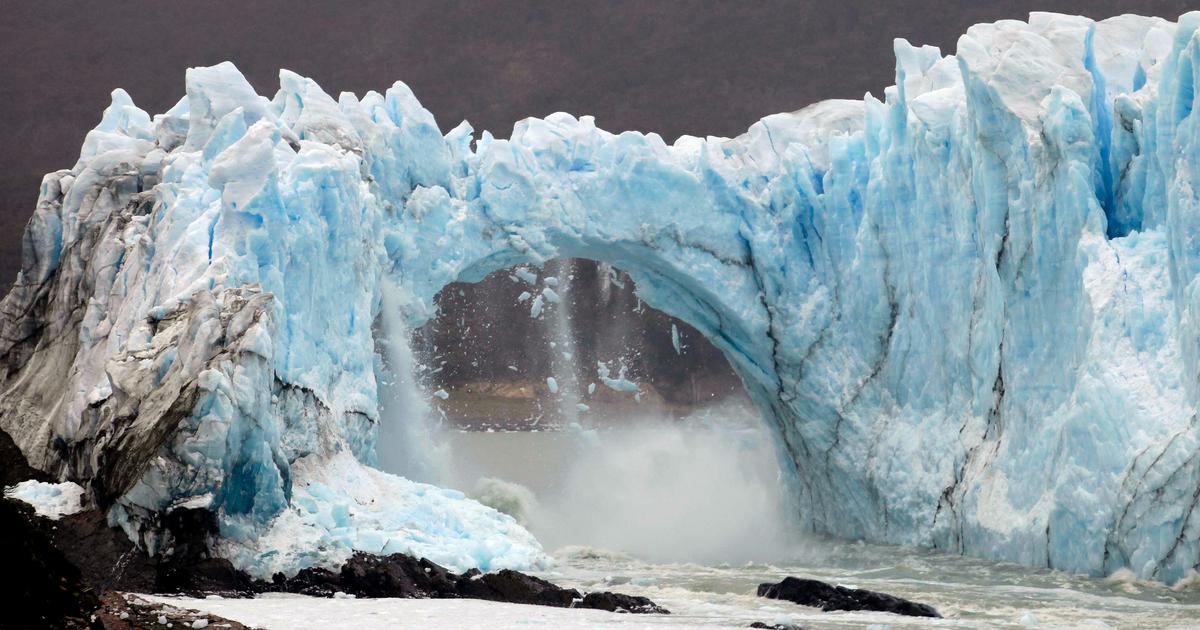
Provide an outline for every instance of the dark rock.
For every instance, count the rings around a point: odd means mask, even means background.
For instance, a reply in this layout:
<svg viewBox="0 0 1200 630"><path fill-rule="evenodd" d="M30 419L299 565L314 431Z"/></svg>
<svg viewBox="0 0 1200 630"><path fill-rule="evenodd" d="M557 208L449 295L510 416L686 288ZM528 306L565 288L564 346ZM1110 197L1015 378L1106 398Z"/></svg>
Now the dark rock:
<svg viewBox="0 0 1200 630"><path fill-rule="evenodd" d="M581 602L577 603L575 607L580 608L597 609L612 612L623 612L645 614L671 614L668 610L656 604L648 598L639 596L633 596L609 592L591 592L586 595Z"/></svg>
<svg viewBox="0 0 1200 630"><path fill-rule="evenodd" d="M259 591L281 591L321 597L330 597L339 592L365 598L395 597L400 598L457 598L456 581L458 577L444 568L426 559L417 559L404 554L377 556L357 552L336 572L321 568L307 568L289 579L277 573L270 584L260 582L255 588Z"/></svg>
<svg viewBox="0 0 1200 630"><path fill-rule="evenodd" d="M177 509L160 516L164 550L160 557L153 559L133 544L122 530L110 527L103 512L94 509L52 520L38 517L18 501L3 501L9 508L28 513L23 525L29 530L36 530L79 575L83 583L95 593L111 590L140 592L251 594L255 583L246 574L236 570L227 560L210 557L209 543L217 533L216 515L205 509ZM25 480L54 481L48 475L31 467L8 433L0 430L0 481L6 486Z"/></svg>
<svg viewBox="0 0 1200 630"><path fill-rule="evenodd" d="M342 566L340 574L343 592L369 598L388 597L423 598L443 598L456 596L454 575L442 567L425 559L417 559L404 554L394 554L383 557L357 553Z"/></svg>
<svg viewBox="0 0 1200 630"><path fill-rule="evenodd" d="M668 610L657 605L647 598L608 592L593 592L583 596L578 590L562 588L542 579L515 571L503 570L496 573L482 574L474 570L466 573L457 580L458 595L462 597L515 603L603 610L611 612L646 614L670 614Z"/></svg>
<svg viewBox="0 0 1200 630"><path fill-rule="evenodd" d="M585 596L575 589L565 589L545 580L512 570L505 570L485 574L473 569L458 575L426 559L417 559L404 554L378 556L356 553L336 572L323 569L304 569L290 579L277 573L270 583L259 583L254 587L258 592L279 591L329 598L340 592L362 598L398 597L403 598L465 598L521 604L596 609L616 612L670 614L647 598L606 592L589 593Z"/></svg>
<svg viewBox="0 0 1200 630"><path fill-rule="evenodd" d="M458 592L461 597L514 603L562 607L569 607L584 598L577 590L561 588L547 581L512 570L502 570L495 573L481 574L477 572L467 572L457 582Z"/></svg>
<svg viewBox="0 0 1200 630"><path fill-rule="evenodd" d="M22 452L8 433L0 430L0 486L7 487L26 480L33 480L45 482L55 481L48 474L29 465L27 460Z"/></svg>
<svg viewBox="0 0 1200 630"><path fill-rule="evenodd" d="M238 570L226 559L212 557L209 552L209 543L217 536L218 530L215 513L206 509L181 508L170 511L162 517L165 550L156 561L155 592L184 593L195 595L218 593L224 595L250 595L255 591L254 581L246 574Z"/></svg>
<svg viewBox="0 0 1200 630"><path fill-rule="evenodd" d="M787 600L802 605L816 607L826 612L833 611L878 611L910 616L941 618L940 614L931 606L914 602L887 594L866 590L841 587L814 580L787 577L777 584L766 583L759 585L757 596L769 598Z"/></svg>
<svg viewBox="0 0 1200 630"><path fill-rule="evenodd" d="M99 606L99 599L95 591L85 584L79 571L52 544L31 508L17 501L0 500L0 555L5 575L4 598L8 603L0 615L0 627L23 628L89 628L91 612Z"/></svg>
<svg viewBox="0 0 1200 630"><path fill-rule="evenodd" d="M764 622L753 622L747 627L751 628L773 630L804 630L802 627L790 624L768 624Z"/></svg>
<svg viewBox="0 0 1200 630"><path fill-rule="evenodd" d="M62 552L71 563L79 568L85 581L100 591L109 589L134 592L151 592L155 590L157 568L154 562L142 551L136 548L123 532L109 526L104 514L97 510L89 510L54 521L42 521L50 532L55 547Z"/></svg>
<svg viewBox="0 0 1200 630"><path fill-rule="evenodd" d="M227 597L250 596L258 592L254 581L245 573L236 569L228 560L221 558L204 558L189 564L174 562L158 563L158 576L154 591L160 593L183 593L195 596L210 594L217 594Z"/></svg>
<svg viewBox="0 0 1200 630"><path fill-rule="evenodd" d="M134 546L121 530L109 527L103 513L93 509L54 520L38 517L30 507L18 501L0 500L0 552L7 572L20 578L12 582L18 585L13 601L36 601L37 605L10 606L0 622L0 628L97 628L116 629L150 627L157 620L159 606L144 602L138 606L125 606L116 591L184 593L196 595L215 593L238 596L255 593L256 583L224 559L208 557L207 547L194 541L174 547L176 555L152 559ZM203 617L199 613L180 611L174 621ZM185 530L179 523L172 530L181 537ZM121 620L121 612L130 615Z"/></svg>
<svg viewBox="0 0 1200 630"><path fill-rule="evenodd" d="M265 591L294 593L316 597L331 597L338 592L344 592L341 582L341 575L327 569L319 568L305 568L291 578L287 578L281 573L274 574L271 585L264 585L259 590Z"/></svg>

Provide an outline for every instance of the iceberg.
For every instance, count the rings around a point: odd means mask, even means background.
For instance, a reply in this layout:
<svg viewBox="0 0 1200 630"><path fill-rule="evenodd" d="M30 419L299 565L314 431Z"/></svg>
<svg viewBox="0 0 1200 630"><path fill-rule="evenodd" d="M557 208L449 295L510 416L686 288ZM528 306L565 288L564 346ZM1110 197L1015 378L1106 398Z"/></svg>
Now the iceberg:
<svg viewBox="0 0 1200 630"><path fill-rule="evenodd" d="M960 38L955 56L896 40L896 85L859 101L828 101L762 119L737 139L684 137L670 144L654 133L606 133L591 117L562 114L518 122L507 140L462 124L445 133L403 82L380 93L328 95L309 79L284 70L274 98L259 97L231 63L187 70L185 98L153 118L118 89L72 168L48 174L24 236L21 275L0 306L0 421L35 467L86 487L88 498L148 550L163 549L161 516L179 506L205 505L221 527L214 548L259 573L327 561L306 545L358 549L391 540L454 565L501 566L537 562L537 545L511 520L460 497L373 471L381 419L376 341L384 308L411 328L431 318L439 289L520 264L542 265L555 257L591 258L629 273L645 302L688 323L725 353L770 428L802 529L1094 574L1129 568L1141 577L1173 581L1200 564L1200 211L1200 12L1171 21L1129 15L1103 21L1037 12L1026 20L976 25ZM342 510L366 487L388 493L372 511ZM279 537L296 542L272 560L262 554ZM329 481L338 469L362 485Z"/></svg>

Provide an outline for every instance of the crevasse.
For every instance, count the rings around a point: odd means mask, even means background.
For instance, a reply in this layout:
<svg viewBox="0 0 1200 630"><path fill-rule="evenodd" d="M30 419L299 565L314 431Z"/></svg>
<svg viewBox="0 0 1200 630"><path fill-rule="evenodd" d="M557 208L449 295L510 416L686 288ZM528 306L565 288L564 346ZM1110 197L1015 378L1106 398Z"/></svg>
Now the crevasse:
<svg viewBox="0 0 1200 630"><path fill-rule="evenodd" d="M629 272L646 302L693 325L726 353L773 432L804 529L1096 574L1128 566L1142 576L1171 581L1200 563L1200 123L1195 113L1200 65L1200 12L1169 21L1128 15L1104 21L1036 12L1027 20L973 26L952 56L897 40L896 84L880 100L830 101L762 119L737 139L683 137L669 146L656 134L604 132L589 118L561 114L518 122L508 140L460 124L445 135L406 86L334 99L309 80L284 70L274 99L259 97L230 63L187 71L185 98L153 119L119 89L73 168L48 175L25 235L23 270L0 308L0 422L36 466L87 486L91 499L147 549L165 550L162 516L175 508L209 509L221 527L214 548L258 575L335 562L353 550L416 552L457 567L529 566L541 558L537 542L513 522L456 494L374 471L380 399L375 338L386 286L399 287L387 301L412 327L430 318L438 290L511 265L568 256L596 259Z"/></svg>

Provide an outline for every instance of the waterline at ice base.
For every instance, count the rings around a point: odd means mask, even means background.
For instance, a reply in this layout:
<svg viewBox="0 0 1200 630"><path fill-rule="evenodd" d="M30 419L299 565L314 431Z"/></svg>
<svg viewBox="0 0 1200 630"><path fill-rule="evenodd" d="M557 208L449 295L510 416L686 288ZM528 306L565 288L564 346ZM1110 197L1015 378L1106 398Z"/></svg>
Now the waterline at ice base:
<svg viewBox="0 0 1200 630"><path fill-rule="evenodd" d="M436 447L418 423L431 393L413 386L407 334L435 315L434 296L451 282L475 282L500 269L570 257L604 262L629 273L645 303L687 323L723 352L765 422L797 531L920 548L1096 576L1122 572L1168 584L1186 579L1200 564L1200 38L1200 12L1171 21L1125 15L1104 21L1036 12L1027 20L974 25L958 42L956 56L896 41L896 83L879 98L828 102L765 118L736 139L683 137L670 146L655 134L603 132L590 117L561 114L518 122L507 140L462 124L444 133L403 82L381 93L328 95L310 80L284 70L274 98L259 96L229 62L186 72L186 97L152 118L119 89L71 169L48 174L25 235L22 273L0 308L0 423L35 468L85 487L85 499L150 554L171 553L167 523L173 510L205 510L216 518L210 549L255 577L341 564L355 551L421 555L455 570L546 567L551 560L534 537L514 520L457 492L378 470L380 434L401 435L409 475L436 483Z"/></svg>

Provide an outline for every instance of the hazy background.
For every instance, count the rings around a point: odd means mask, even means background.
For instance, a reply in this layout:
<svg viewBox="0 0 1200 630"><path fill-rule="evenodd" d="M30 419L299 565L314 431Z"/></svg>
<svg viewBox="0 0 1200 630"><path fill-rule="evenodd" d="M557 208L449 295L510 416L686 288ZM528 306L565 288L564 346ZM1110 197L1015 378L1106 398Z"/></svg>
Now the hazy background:
<svg viewBox="0 0 1200 630"><path fill-rule="evenodd" d="M407 82L445 130L465 119L505 137L517 119L560 111L595 115L599 125L613 131L632 129L658 132L670 141L680 134L735 136L763 115L796 109L822 98L855 98L893 83L892 38L903 37L952 52L958 36L972 23L1025 16L1030 10L1055 10L1100 18L1126 12L1174 17L1197 6L1195 0L1061 0L984 2L932 0L886 2L862 0L767 2L613 2L556 0L545 2L382 2L231 1L175 3L144 0L90 3L0 1L0 271L0 290L7 291L19 265L21 232L35 202L43 173L72 166L85 133L96 124L113 88L124 87L151 114L164 111L184 94L184 68L232 60L263 95L276 92L278 68L285 67L316 79L328 92L382 90L398 79Z"/></svg>

